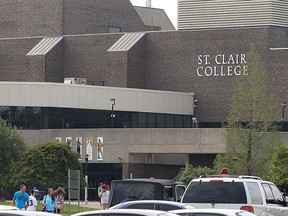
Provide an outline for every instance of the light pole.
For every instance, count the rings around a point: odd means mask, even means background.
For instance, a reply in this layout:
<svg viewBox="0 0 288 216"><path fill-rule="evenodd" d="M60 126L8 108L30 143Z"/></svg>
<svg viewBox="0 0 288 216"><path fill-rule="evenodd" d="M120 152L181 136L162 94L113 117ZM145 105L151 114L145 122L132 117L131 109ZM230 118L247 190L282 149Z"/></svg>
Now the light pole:
<svg viewBox="0 0 288 216"><path fill-rule="evenodd" d="M112 104L111 111L111 127L114 128L114 120L115 116L114 111L114 107L116 103L116 99L112 98L110 100Z"/></svg>
<svg viewBox="0 0 288 216"><path fill-rule="evenodd" d="M285 116L286 102L284 102L280 105L282 106L282 111L281 126L281 131L284 131L284 124Z"/></svg>
<svg viewBox="0 0 288 216"><path fill-rule="evenodd" d="M85 184L86 182L85 189L85 203L87 206L88 198L88 161L89 155L87 154L85 154Z"/></svg>

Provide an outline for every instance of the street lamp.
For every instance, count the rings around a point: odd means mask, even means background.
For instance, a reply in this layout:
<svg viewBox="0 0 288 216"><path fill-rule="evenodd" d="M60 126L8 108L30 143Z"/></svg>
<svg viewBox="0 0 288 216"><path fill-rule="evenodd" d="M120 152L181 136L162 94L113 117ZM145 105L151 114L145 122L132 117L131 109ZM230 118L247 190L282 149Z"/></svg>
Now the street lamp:
<svg viewBox="0 0 288 216"><path fill-rule="evenodd" d="M85 154L85 184L86 182L85 189L85 203L87 206L88 198L88 161L89 155L87 154Z"/></svg>
<svg viewBox="0 0 288 216"><path fill-rule="evenodd" d="M114 107L116 103L116 99L112 98L110 100L111 104L112 102L111 113L111 125L113 129L114 127L114 120L115 116L114 111Z"/></svg>
<svg viewBox="0 0 288 216"><path fill-rule="evenodd" d="M284 124L285 116L286 102L284 102L280 105L282 106L282 111L281 126L281 131L284 131Z"/></svg>

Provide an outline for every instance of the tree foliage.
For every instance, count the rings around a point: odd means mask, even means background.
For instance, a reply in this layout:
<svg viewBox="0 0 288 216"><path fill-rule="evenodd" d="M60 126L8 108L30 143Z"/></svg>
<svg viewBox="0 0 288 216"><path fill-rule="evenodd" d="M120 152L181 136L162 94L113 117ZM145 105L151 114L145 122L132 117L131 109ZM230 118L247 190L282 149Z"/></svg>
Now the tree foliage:
<svg viewBox="0 0 288 216"><path fill-rule="evenodd" d="M288 146L282 145L280 145L275 151L272 156L270 170L270 176L268 177L270 181L274 182L275 184L279 186L283 186L288 183Z"/></svg>
<svg viewBox="0 0 288 216"><path fill-rule="evenodd" d="M0 118L0 188L8 186L7 182L10 178L10 171L12 167L13 164L21 158L21 154L25 151L26 146L23 138L19 132L5 121Z"/></svg>
<svg viewBox="0 0 288 216"><path fill-rule="evenodd" d="M13 176L10 182L12 186L12 184L15 186L23 182L30 186L51 187L56 188L60 186L67 188L68 182L68 169L78 170L82 170L82 166L78 160L78 154L72 151L69 145L55 141L49 141L38 145L26 151L22 158L13 168ZM83 180L83 176L82 174L82 182Z"/></svg>
<svg viewBox="0 0 288 216"><path fill-rule="evenodd" d="M227 146L227 154L222 154L218 155L215 161L215 166L218 170L224 167L229 168L232 174L263 175L269 167L269 162L272 155L273 151L278 145L282 143L280 136L273 121L280 119L280 109L276 96L269 91L269 79L268 74L261 61L260 56L252 44L250 52L247 55L247 59L248 75L241 77L233 93L232 104L228 117L227 129L224 135L224 139Z"/></svg>
<svg viewBox="0 0 288 216"><path fill-rule="evenodd" d="M211 175L216 174L214 170L205 166L206 167L199 167L201 166L195 167L194 167L190 164L184 168L180 171L179 181L186 183L184 184L189 184L189 182L193 179L198 178L203 175Z"/></svg>

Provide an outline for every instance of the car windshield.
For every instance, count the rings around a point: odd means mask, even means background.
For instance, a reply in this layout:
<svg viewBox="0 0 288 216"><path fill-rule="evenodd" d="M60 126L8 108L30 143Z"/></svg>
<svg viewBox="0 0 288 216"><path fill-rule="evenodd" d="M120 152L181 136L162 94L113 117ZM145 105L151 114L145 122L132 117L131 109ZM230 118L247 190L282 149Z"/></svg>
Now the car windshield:
<svg viewBox="0 0 288 216"><path fill-rule="evenodd" d="M243 183L241 182L192 182L188 188L183 198L183 203L225 203L229 204L238 203L243 203L243 204L247 203L247 199Z"/></svg>

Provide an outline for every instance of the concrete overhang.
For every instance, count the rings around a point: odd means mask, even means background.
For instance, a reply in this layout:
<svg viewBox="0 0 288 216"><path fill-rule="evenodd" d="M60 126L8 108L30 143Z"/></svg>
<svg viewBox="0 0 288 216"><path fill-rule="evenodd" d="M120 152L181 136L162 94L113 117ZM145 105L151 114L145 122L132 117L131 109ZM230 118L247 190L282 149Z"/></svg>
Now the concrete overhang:
<svg viewBox="0 0 288 216"><path fill-rule="evenodd" d="M111 103L110 99L115 99L115 104L114 109L118 111L145 112L150 113L161 113L187 115L193 115L193 109L194 93L188 93L150 90L139 89L110 87L70 84L39 82L0 82L0 106L17 106L40 107L48 107L69 108L82 109L105 110L111 110Z"/></svg>

